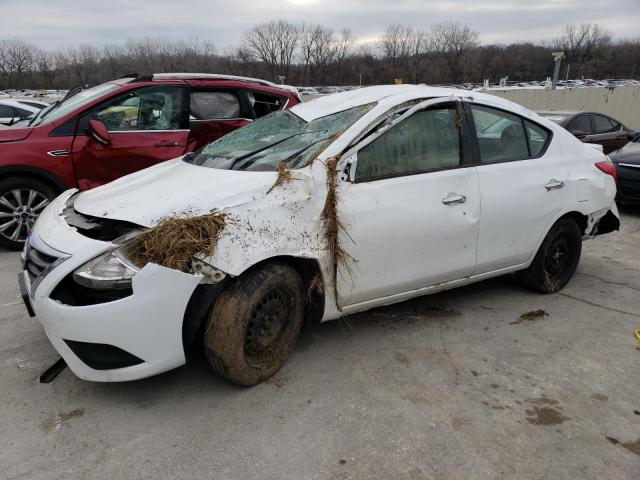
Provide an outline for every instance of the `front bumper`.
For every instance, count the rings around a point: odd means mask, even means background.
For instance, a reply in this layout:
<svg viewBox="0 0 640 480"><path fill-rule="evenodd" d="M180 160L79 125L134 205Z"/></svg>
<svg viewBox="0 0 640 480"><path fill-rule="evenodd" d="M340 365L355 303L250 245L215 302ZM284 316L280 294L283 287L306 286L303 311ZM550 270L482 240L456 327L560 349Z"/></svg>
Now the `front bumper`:
<svg viewBox="0 0 640 480"><path fill-rule="evenodd" d="M182 339L182 327L186 307L201 277L166 268L155 264L148 264L137 273L132 282L132 295L110 302L91 305L77 306L66 305L49 297L55 287L82 264L113 247L110 243L90 239L81 235L66 224L61 216L65 203L74 191L68 191L57 198L41 215L31 235L30 242L67 254L67 258L41 278L34 290L23 271L24 294L54 347L77 376L85 380L100 381L124 381L140 379L172 369L185 363L185 356ZM140 360L140 363L122 368L92 368L75 353L70 346L80 344L97 344L123 351Z"/></svg>

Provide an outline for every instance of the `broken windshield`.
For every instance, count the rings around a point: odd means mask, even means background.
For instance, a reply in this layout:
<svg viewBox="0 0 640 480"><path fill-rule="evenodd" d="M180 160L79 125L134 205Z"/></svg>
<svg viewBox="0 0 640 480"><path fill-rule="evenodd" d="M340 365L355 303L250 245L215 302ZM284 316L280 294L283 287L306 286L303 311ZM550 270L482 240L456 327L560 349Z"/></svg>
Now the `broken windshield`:
<svg viewBox="0 0 640 480"><path fill-rule="evenodd" d="M338 135L373 107L374 103L355 107L307 122L288 110L283 110L272 113L208 145L191 155L185 157L186 162L212 168L236 170L267 171L275 171L279 163L284 161L287 168L303 168Z"/></svg>

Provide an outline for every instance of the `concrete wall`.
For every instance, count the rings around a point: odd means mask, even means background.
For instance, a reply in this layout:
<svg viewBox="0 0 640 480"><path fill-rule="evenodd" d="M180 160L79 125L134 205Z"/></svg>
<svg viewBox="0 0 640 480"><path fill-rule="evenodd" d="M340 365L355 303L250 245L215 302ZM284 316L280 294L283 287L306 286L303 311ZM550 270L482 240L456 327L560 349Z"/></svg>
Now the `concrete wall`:
<svg viewBox="0 0 640 480"><path fill-rule="evenodd" d="M640 130L640 87L620 87L611 90L607 88L584 88L548 90L527 90L523 89L501 90L490 90L486 92L511 100L533 110L578 110L604 113L616 119L632 129Z"/></svg>

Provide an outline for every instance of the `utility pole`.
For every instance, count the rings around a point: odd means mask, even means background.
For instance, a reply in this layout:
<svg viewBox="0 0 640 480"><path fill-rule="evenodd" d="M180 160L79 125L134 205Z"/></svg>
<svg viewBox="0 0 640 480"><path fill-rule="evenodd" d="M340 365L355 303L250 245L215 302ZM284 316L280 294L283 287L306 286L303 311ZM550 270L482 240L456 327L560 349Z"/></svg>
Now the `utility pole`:
<svg viewBox="0 0 640 480"><path fill-rule="evenodd" d="M552 55L554 59L555 65L554 73L552 83L552 89L555 89L557 85L560 68L562 59L566 57L565 56L564 52L553 52Z"/></svg>

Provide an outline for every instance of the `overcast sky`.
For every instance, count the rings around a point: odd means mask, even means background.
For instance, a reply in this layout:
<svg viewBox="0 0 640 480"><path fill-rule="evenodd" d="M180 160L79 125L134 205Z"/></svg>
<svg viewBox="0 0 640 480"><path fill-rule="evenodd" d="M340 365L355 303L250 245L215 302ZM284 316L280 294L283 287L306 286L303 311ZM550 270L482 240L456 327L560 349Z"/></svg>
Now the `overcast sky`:
<svg viewBox="0 0 640 480"><path fill-rule="evenodd" d="M0 39L18 38L30 41L43 48L54 49L85 43L97 44L118 43L137 37L199 38L213 41L220 51L240 44L243 31L257 23L280 18L292 21L321 23L336 30L348 27L362 41L376 41L389 23L409 24L417 28L428 28L431 24L444 21L456 21L467 24L480 33L480 42L485 43L551 39L559 34L566 23L597 22L614 33L614 38L640 38L640 0L252 0L114 0L104 1L84 0L0 0Z"/></svg>

